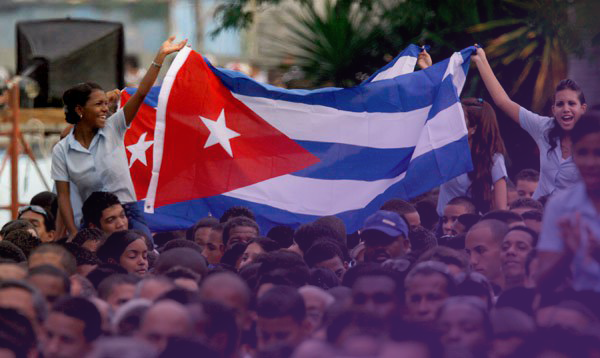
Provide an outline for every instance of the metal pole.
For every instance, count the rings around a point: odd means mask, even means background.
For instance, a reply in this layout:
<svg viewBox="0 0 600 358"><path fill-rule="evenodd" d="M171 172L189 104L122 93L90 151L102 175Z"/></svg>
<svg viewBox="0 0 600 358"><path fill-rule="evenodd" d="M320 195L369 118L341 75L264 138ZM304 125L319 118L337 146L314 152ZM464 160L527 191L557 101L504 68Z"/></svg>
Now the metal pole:
<svg viewBox="0 0 600 358"><path fill-rule="evenodd" d="M18 215L19 200L18 199L18 174L19 144L19 132L20 134L19 121L20 99L19 97L20 93L19 82L18 78L14 78L10 86L10 99L12 118L12 128L10 148L11 168L11 205L10 205L12 220L16 219Z"/></svg>

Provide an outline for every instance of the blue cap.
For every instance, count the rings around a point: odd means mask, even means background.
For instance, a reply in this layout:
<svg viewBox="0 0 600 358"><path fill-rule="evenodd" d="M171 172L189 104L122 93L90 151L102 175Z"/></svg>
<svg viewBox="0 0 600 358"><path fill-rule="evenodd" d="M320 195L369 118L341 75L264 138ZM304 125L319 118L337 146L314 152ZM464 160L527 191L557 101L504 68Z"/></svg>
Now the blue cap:
<svg viewBox="0 0 600 358"><path fill-rule="evenodd" d="M367 218L364 223L363 232L369 230L376 230L393 237L403 236L408 238L408 227L406 223L397 213L383 210L379 210Z"/></svg>

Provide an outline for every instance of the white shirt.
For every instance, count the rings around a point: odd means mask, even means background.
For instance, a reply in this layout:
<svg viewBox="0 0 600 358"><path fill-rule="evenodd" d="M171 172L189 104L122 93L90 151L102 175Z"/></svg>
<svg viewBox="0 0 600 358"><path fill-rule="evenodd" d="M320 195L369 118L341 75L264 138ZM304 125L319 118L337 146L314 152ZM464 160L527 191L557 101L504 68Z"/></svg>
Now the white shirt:
<svg viewBox="0 0 600 358"><path fill-rule="evenodd" d="M543 196L551 194L556 190L567 188L579 181L579 173L570 155L567 159L562 159L562 152L559 138L556 147L549 154L550 145L548 141L547 135L553 124L553 118L538 115L521 107L519 111L520 126L528 132L535 141L540 151L540 179L536 190L533 195L534 200Z"/></svg>
<svg viewBox="0 0 600 358"><path fill-rule="evenodd" d="M53 180L73 183L77 189L80 197L84 202L93 191L103 191L110 192L116 195L123 204L136 201L135 193L130 174L124 144L124 137L127 127L123 110L121 109L107 119L106 126L98 130L88 149L84 148L75 138L72 131L53 148L51 176Z"/></svg>
<svg viewBox="0 0 600 358"><path fill-rule="evenodd" d="M470 196L469 189L472 183L467 173L465 173L441 185L438 198L437 209L439 217L443 216L443 211L447 203L452 199L459 196ZM493 157L493 163L491 171L492 181L492 185L501 179L507 177L507 172L503 155L499 153L495 153Z"/></svg>

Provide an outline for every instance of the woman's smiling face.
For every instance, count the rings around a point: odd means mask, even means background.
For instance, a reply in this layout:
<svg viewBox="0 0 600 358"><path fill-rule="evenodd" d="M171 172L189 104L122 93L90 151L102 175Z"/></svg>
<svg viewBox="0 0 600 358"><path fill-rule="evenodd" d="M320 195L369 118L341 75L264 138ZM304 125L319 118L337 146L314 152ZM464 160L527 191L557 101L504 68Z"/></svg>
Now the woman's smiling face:
<svg viewBox="0 0 600 358"><path fill-rule="evenodd" d="M103 90L96 89L91 92L89 97L86 103L83 107L80 107L80 112L82 120L86 122L94 128L102 128L105 126L108 113L108 100Z"/></svg>
<svg viewBox="0 0 600 358"><path fill-rule="evenodd" d="M570 89L564 89L555 93L554 104L553 102L552 110L554 117L562 129L566 131L570 131L579 119L586 111L587 105L581 103L578 92Z"/></svg>

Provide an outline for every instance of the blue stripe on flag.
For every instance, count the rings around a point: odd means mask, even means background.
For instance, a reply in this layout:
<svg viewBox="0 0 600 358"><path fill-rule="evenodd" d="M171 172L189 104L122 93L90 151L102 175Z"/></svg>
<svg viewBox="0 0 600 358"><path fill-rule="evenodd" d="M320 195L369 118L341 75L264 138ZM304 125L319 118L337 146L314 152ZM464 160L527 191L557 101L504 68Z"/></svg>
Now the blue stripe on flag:
<svg viewBox="0 0 600 358"><path fill-rule="evenodd" d="M145 104L154 108L156 108L158 103L158 98L161 86L153 86L145 98L144 101ZM137 90L137 88L128 87L124 89L128 94L133 95Z"/></svg>

